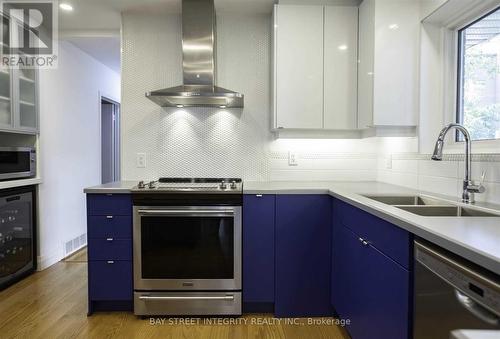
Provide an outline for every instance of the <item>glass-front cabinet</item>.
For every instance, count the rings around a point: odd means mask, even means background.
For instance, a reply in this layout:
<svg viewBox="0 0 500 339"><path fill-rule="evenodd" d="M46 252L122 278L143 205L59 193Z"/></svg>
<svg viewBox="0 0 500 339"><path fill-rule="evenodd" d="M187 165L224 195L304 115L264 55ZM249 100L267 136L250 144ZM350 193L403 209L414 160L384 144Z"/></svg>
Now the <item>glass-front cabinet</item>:
<svg viewBox="0 0 500 339"><path fill-rule="evenodd" d="M38 73L37 69L8 68L0 64L0 131L30 134L34 134L38 133ZM7 37L3 36L0 42L0 48L8 41ZM9 21L4 19L1 24L7 25ZM8 32L3 26L2 33Z"/></svg>
<svg viewBox="0 0 500 339"><path fill-rule="evenodd" d="M36 134L38 130L38 90L37 71L32 69L8 69L0 65L0 131L12 132L30 134Z"/></svg>
<svg viewBox="0 0 500 339"><path fill-rule="evenodd" d="M0 65L0 129L10 129L13 124L13 120L12 107L13 109L12 100L12 72L5 68Z"/></svg>
<svg viewBox="0 0 500 339"><path fill-rule="evenodd" d="M38 127L37 102L37 81L36 70L32 69L20 69L17 73L18 77L16 84L19 97L17 108L18 113L17 118L17 127L23 130L36 132Z"/></svg>

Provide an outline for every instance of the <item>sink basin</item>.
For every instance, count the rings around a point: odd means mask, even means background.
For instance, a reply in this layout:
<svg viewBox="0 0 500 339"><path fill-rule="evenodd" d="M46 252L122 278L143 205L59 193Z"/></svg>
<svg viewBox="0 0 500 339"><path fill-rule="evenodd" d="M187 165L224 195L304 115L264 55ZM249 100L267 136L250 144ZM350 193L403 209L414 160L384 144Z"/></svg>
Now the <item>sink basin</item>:
<svg viewBox="0 0 500 339"><path fill-rule="evenodd" d="M479 210L465 207L457 206L393 206L398 208L409 212L415 214L422 216L445 217L500 217L500 215Z"/></svg>
<svg viewBox="0 0 500 339"><path fill-rule="evenodd" d="M424 196L364 196L373 200L386 204L391 205L404 205L415 206L436 205L446 205L447 203L443 201L436 199Z"/></svg>
<svg viewBox="0 0 500 339"><path fill-rule="evenodd" d="M458 206L446 201L426 196L417 195L411 196L383 196L385 195L376 196L364 195L368 198L382 203L387 204L420 216L437 217L500 217L500 212L496 214L473 208Z"/></svg>

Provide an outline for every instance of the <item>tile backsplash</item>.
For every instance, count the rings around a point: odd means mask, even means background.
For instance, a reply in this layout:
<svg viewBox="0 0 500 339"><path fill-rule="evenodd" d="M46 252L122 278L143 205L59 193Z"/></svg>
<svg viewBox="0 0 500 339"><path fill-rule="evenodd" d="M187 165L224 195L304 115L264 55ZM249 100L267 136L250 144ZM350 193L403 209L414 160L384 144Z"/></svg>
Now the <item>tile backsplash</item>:
<svg viewBox="0 0 500 339"><path fill-rule="evenodd" d="M376 178L380 181L417 189L425 191L459 197L462 193L464 174L464 160L462 155L445 155L444 160L439 162L430 160L431 154L408 154L388 154L378 157L377 173ZM497 204L500 204L500 156L497 154L486 154L482 155L474 155L472 165L472 176L473 180L477 181L481 180L481 174L485 171L485 176L483 184L486 189L485 193L475 195L477 201L484 201Z"/></svg>

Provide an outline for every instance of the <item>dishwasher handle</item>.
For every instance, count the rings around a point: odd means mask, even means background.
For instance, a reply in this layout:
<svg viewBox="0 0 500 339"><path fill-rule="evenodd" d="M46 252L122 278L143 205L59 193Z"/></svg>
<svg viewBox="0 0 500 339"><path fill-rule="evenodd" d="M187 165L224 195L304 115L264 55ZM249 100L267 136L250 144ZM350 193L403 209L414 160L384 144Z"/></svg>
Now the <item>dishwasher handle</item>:
<svg viewBox="0 0 500 339"><path fill-rule="evenodd" d="M500 326L500 318L476 302L471 298L459 291L459 290L455 289L455 295L458 302L462 306L472 314L484 322L489 324L493 326Z"/></svg>

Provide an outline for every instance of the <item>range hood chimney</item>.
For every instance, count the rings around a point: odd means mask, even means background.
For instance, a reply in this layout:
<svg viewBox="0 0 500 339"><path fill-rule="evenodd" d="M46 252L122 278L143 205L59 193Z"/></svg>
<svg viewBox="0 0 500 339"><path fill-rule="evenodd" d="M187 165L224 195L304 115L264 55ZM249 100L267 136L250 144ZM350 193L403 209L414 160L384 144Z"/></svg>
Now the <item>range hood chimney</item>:
<svg viewBox="0 0 500 339"><path fill-rule="evenodd" d="M183 61L183 85L149 92L145 96L162 107L208 107L231 108L243 108L244 98L243 94L215 86L216 70L216 17L214 0L182 0L182 39Z"/></svg>

